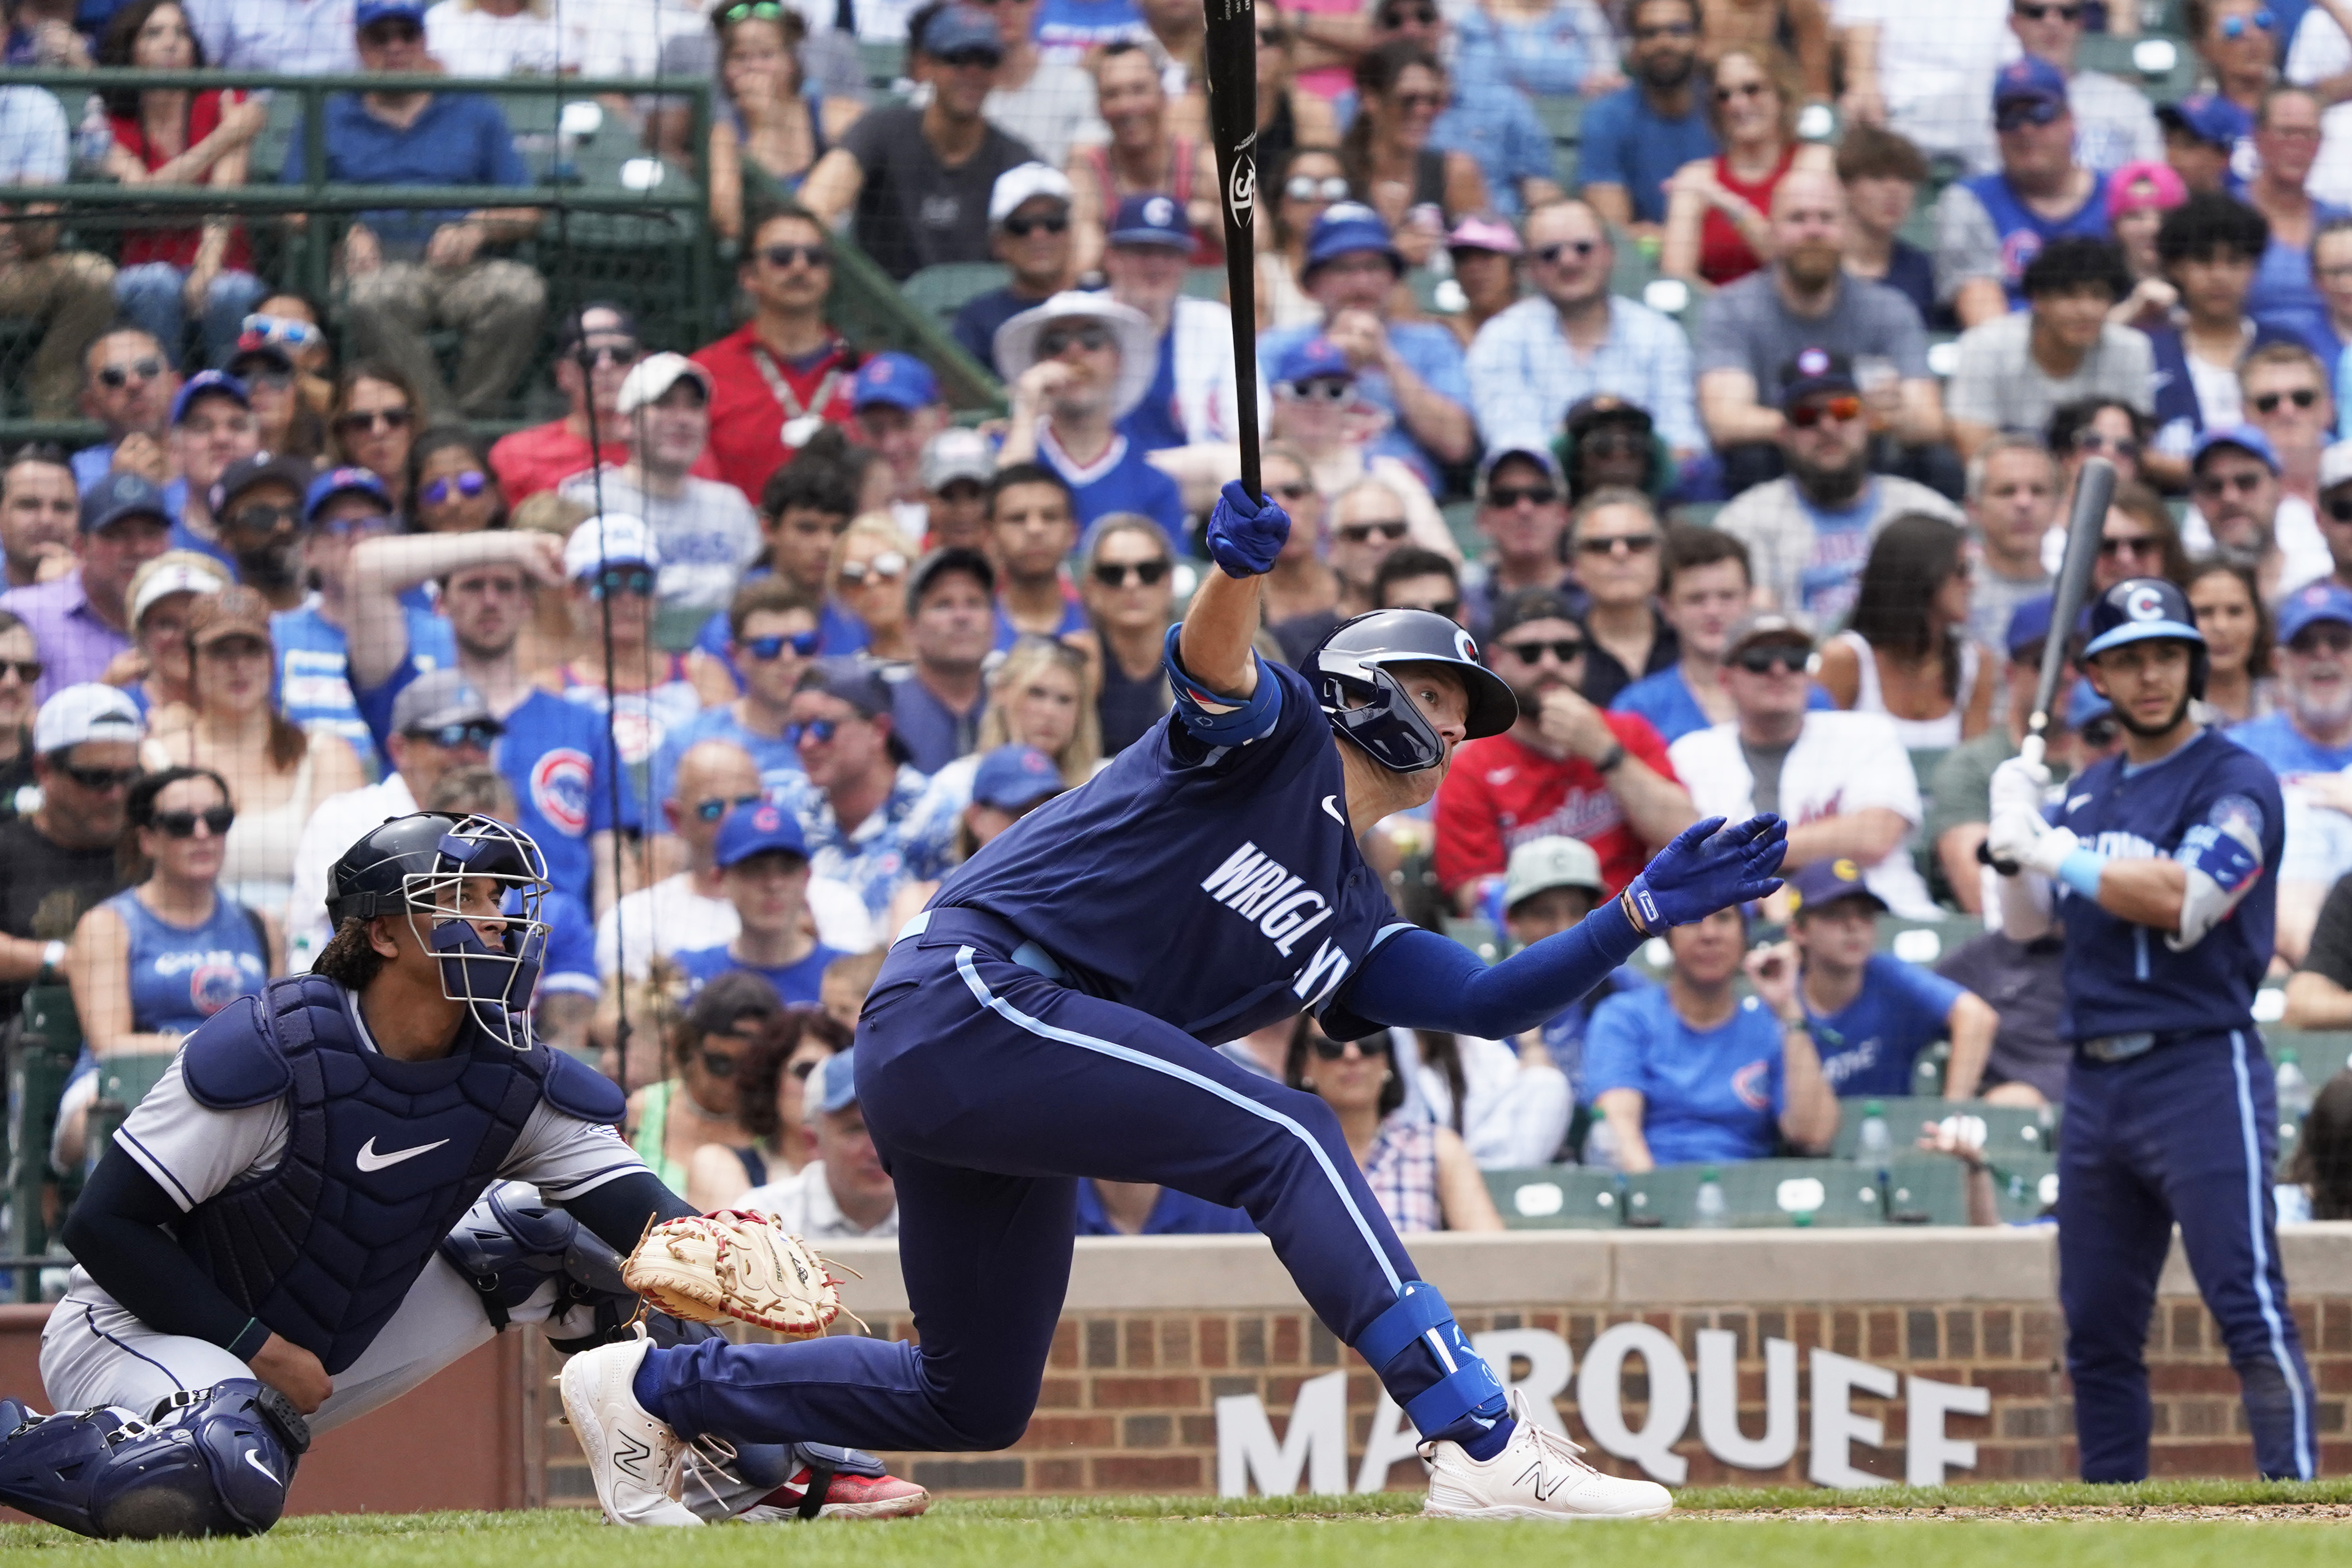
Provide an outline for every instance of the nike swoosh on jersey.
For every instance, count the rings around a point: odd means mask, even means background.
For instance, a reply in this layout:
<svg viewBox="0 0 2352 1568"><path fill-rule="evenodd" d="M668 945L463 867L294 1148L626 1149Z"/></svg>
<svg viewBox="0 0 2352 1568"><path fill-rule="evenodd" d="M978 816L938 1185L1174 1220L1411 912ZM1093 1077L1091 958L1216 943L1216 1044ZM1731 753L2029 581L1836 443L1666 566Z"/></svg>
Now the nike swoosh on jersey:
<svg viewBox="0 0 2352 1568"><path fill-rule="evenodd" d="M406 1149L380 1153L374 1149L375 1140L372 1136L357 1153L355 1159L358 1169L365 1173L381 1170L439 1148L449 1142L447 1138Z"/></svg>
<svg viewBox="0 0 2352 1568"><path fill-rule="evenodd" d="M1343 813L1336 806L1336 795L1327 795L1321 801L1321 808L1337 822L1344 827L1349 826Z"/></svg>
<svg viewBox="0 0 2352 1568"><path fill-rule="evenodd" d="M2076 810L2093 797L2087 793L2071 797L2067 802L2065 809L2070 814Z"/></svg>

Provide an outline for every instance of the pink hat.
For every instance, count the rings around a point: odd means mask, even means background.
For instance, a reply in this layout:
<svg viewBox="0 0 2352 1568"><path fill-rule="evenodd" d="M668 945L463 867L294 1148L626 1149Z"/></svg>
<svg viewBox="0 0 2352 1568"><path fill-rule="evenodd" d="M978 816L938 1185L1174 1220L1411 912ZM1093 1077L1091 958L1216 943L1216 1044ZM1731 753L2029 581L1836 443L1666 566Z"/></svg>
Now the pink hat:
<svg viewBox="0 0 2352 1568"><path fill-rule="evenodd" d="M1511 256L1521 255L1523 248L1517 233L1507 221L1473 216L1463 218L1447 237L1448 249L1473 249Z"/></svg>
<svg viewBox="0 0 2352 1568"><path fill-rule="evenodd" d="M2164 162L2143 161L2127 163L2109 176L2106 209L2109 219L2148 206L2167 211L2186 202L2188 194L2180 175Z"/></svg>

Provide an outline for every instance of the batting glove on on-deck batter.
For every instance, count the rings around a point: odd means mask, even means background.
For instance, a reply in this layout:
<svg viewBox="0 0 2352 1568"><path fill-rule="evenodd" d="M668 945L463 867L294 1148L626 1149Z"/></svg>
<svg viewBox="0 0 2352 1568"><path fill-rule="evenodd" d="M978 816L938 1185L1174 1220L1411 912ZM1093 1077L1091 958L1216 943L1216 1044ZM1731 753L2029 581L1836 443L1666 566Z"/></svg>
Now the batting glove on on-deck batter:
<svg viewBox="0 0 2352 1568"><path fill-rule="evenodd" d="M1668 927L1696 922L1721 910L1769 896L1781 886L1777 874L1785 853L1787 824L1776 816L1763 813L1726 830L1724 817L1708 817L1689 826L1655 857L1625 891L1640 925L1655 935Z"/></svg>
<svg viewBox="0 0 2352 1568"><path fill-rule="evenodd" d="M1289 537L1291 521L1286 511L1271 500L1253 500L1239 480L1224 483L1209 521L1206 537L1210 556L1230 576L1241 579L1268 573Z"/></svg>

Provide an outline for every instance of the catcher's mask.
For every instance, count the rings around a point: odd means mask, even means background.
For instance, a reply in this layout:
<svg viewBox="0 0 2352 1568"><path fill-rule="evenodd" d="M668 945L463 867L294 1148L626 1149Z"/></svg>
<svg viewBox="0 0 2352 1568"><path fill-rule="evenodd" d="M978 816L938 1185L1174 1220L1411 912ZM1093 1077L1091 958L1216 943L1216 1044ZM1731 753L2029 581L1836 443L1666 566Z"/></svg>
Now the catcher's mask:
<svg viewBox="0 0 2352 1568"><path fill-rule="evenodd" d="M350 847L330 871L328 910L331 921L395 915L427 916L431 929L418 933L425 950L438 956L445 997L466 1004L482 1029L515 1050L532 1045L529 1012L551 930L540 915L549 883L542 854L528 835L492 817L420 813L389 820Z"/></svg>

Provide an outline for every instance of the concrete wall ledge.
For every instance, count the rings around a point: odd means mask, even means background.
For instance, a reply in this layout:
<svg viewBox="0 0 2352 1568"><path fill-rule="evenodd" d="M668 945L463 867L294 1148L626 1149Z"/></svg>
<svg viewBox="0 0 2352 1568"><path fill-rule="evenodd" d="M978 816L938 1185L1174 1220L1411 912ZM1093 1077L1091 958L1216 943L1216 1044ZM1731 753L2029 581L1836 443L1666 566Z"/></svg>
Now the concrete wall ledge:
<svg viewBox="0 0 2352 1568"><path fill-rule="evenodd" d="M2055 1300L2057 1285L2056 1230L2040 1227L1791 1231L1531 1231L1421 1236L1409 1243L1420 1268L1458 1308L1548 1301L1635 1310L1763 1301L1919 1303ZM1087 1238L1077 1242L1066 1306L1069 1312L1298 1308L1300 1297L1263 1237ZM2352 1295L2352 1221L2282 1227L2281 1251L2292 1291L2299 1295ZM829 1243L824 1253L865 1277L843 1280L845 1304L869 1319L908 1310L895 1241ZM2159 1288L2166 1296L2194 1296L2195 1288L2177 1239Z"/></svg>

